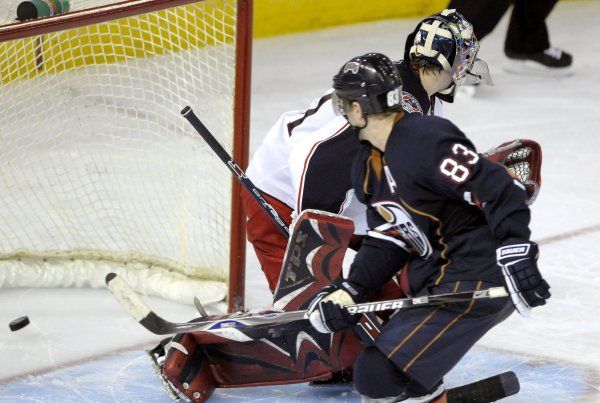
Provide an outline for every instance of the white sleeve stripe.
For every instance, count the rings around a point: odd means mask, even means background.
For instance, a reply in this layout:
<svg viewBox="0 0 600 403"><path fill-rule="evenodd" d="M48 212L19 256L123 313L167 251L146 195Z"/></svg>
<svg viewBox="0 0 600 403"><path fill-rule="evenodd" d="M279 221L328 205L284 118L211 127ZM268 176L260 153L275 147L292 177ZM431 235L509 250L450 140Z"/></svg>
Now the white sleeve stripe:
<svg viewBox="0 0 600 403"><path fill-rule="evenodd" d="M472 192L466 191L465 191L463 195L464 200L468 203L472 205L476 205L475 204L472 199Z"/></svg>
<svg viewBox="0 0 600 403"><path fill-rule="evenodd" d="M410 252L408 245L400 240L395 238L376 231L368 231L367 235L368 235L374 238L385 240L391 242L405 250L405 251Z"/></svg>
<svg viewBox="0 0 600 403"><path fill-rule="evenodd" d="M323 97L321 97L315 106L308 109L302 114L300 118L294 121L287 123L288 136L292 136L294 129L299 126L308 118L313 115L317 113L321 107L327 103L331 98L332 89L326 93Z"/></svg>
<svg viewBox="0 0 600 403"><path fill-rule="evenodd" d="M517 179L513 179L514 184L521 188L522 190L526 191L526 189L524 185L518 180Z"/></svg>

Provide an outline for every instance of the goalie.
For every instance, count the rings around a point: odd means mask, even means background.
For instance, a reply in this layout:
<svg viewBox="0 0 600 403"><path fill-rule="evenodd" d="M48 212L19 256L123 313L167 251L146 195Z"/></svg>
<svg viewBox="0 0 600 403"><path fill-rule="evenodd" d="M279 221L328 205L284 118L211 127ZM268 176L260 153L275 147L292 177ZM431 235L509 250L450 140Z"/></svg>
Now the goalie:
<svg viewBox="0 0 600 403"><path fill-rule="evenodd" d="M307 111L285 113L271 130L254 156L247 173L269 202L289 226L293 215L296 220L289 242L256 203L244 192L242 196L248 217L248 239L252 242L274 297L275 308L287 310L305 309L314 295L341 273L342 266L349 267L355 254L354 250L359 248L367 229L365 206L356 199L352 185L351 162L359 148L359 141L345 119L334 114L330 91L312 104ZM195 400L204 400L214 387L248 386L334 379L342 381L362 348L355 333L350 331L329 335L319 334L305 321L296 327L280 329L261 340L244 343L229 343L225 340L207 340L203 335L181 334L157 347L152 354L159 363L159 369L174 389ZM405 84L400 98L403 109L408 113L422 115L440 113L442 101L453 102L457 87L466 80L490 82L485 64L474 57L465 69L457 72L452 69L453 60L458 57L453 32L449 27L448 11L425 18L406 41L405 60L396 64ZM515 141L489 153L488 158L505 163L510 170L520 169L521 179L537 191L539 183L539 148L536 143ZM408 272L397 267L401 275L387 284L373 299L388 299L401 297L408 288ZM449 32L453 39L449 42L435 41L423 43L424 32L430 31L432 26L444 33ZM380 321L371 317L362 329L368 329L367 340L377 334ZM474 40L472 54L477 55L478 43ZM312 208L331 214L312 213Z"/></svg>

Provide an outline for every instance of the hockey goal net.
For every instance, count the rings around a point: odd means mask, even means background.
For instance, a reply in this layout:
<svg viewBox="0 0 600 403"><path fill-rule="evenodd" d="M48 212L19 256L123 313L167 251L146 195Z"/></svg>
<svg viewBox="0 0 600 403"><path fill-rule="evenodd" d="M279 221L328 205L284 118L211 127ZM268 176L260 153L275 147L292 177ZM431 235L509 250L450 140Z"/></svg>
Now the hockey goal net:
<svg viewBox="0 0 600 403"><path fill-rule="evenodd" d="M141 0L127 1L89 0L71 1L70 13L21 22L15 21L18 0L0 3L0 254L0 287L104 286L104 277L110 270L121 274L140 292L190 304L195 295L205 302L224 299L229 287L230 309L243 305L244 221L238 201L239 188L225 167L179 113L183 107L190 104L209 129L242 166L247 162L251 28L251 0Z"/></svg>

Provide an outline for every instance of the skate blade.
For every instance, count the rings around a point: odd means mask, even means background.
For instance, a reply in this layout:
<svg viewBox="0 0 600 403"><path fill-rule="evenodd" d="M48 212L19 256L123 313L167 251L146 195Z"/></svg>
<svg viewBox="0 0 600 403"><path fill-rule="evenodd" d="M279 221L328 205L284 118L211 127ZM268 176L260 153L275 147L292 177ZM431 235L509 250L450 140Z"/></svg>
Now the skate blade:
<svg viewBox="0 0 600 403"><path fill-rule="evenodd" d="M146 354L147 354L151 362L152 367L158 376L162 383L164 388L171 399L175 402L185 401L189 401L186 396L181 396L177 390L173 388L173 387L165 378L162 373L162 369L158 364L152 354L151 350L146 350Z"/></svg>

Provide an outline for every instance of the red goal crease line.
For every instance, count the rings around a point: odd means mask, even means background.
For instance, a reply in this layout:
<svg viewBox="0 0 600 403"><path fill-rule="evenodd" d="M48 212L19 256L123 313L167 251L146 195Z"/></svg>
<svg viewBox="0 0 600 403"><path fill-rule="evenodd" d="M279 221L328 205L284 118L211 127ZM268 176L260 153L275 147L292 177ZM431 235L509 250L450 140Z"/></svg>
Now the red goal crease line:
<svg viewBox="0 0 600 403"><path fill-rule="evenodd" d="M584 235L600 231L600 224L595 224L595 225L574 230L570 231L560 234L543 238L536 241L539 245L548 244L569 239L575 237Z"/></svg>

